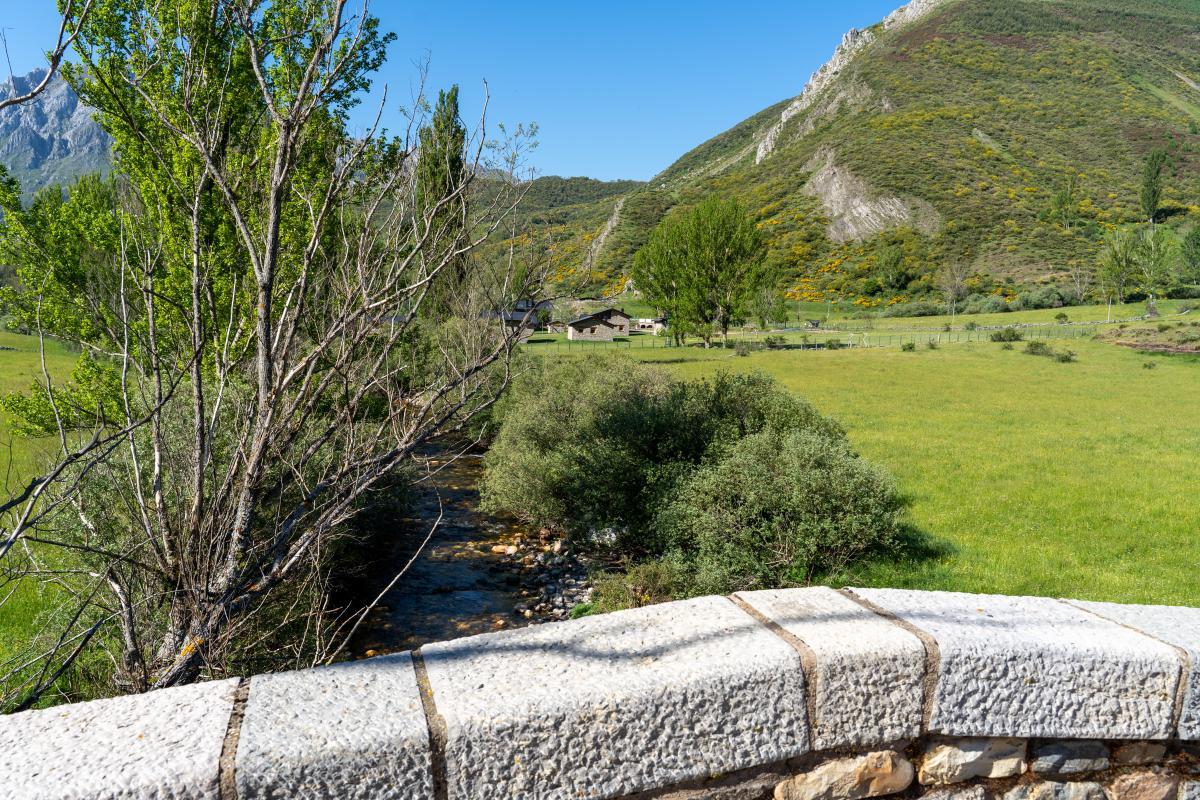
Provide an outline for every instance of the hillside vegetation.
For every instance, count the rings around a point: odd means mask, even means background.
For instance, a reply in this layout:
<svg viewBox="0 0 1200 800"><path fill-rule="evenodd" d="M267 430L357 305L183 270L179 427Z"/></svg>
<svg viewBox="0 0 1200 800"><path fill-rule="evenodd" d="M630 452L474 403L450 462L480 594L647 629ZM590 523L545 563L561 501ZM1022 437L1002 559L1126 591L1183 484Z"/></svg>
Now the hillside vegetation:
<svg viewBox="0 0 1200 800"><path fill-rule="evenodd" d="M633 255L656 223L673 208L690 206L712 192L735 196L753 210L795 299L848 298L869 309L929 297L936 291L934 274L945 261L967 262L971 271L968 291L1006 303L1039 284L1065 284L1072 265L1093 263L1106 227L1143 220L1138 194L1147 154L1160 147L1170 155L1159 221L1180 233L1200 224L1200 2L1192 0L921 0L895 21L849 35L815 87L796 101L783 101L692 150L650 182L626 195L615 225L609 225L616 200L609 196L554 222L559 279L585 280L598 290L622 287ZM880 276L876 256L889 244L904 252L899 275ZM607 226L612 227L597 254L591 244ZM1066 212L1054 210L1053 200L1067 190Z"/></svg>

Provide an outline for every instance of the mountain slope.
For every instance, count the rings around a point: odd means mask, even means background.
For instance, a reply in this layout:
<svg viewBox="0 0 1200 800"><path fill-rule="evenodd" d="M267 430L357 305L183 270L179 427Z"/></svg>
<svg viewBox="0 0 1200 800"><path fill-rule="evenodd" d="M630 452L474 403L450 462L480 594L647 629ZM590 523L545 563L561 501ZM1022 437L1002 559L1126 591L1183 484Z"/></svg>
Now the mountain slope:
<svg viewBox="0 0 1200 800"><path fill-rule="evenodd" d="M1162 215L1166 224L1184 230L1200 220L1200 0L916 0L871 29L851 32L801 95L764 111L686 154L626 201L623 207L649 210L638 217L623 213L592 268L598 284L619 285L637 245L670 207L690 205L711 191L738 196L753 212L771 241L771 256L789 276L794 297L856 299L860 305L877 307L931 294L936 267L947 260L966 260L976 274L970 287L980 295L1009 294L1035 283L1061 282L1072 263L1091 263L1105 226L1140 220L1138 193L1143 162L1152 148L1165 147L1173 157ZM875 255L885 242L902 246L905 257L901 278L875 274ZM1050 213L1052 197L1066 186L1075 186L1067 217Z"/></svg>
<svg viewBox="0 0 1200 800"><path fill-rule="evenodd" d="M110 164L111 140L93 119L91 110L81 104L74 92L60 76L55 76L47 90L34 101L0 111L0 161L19 182L27 198L44 186L69 183L82 174L107 171ZM46 72L40 69L0 84L0 97L9 97L16 93L23 93L40 83Z"/></svg>

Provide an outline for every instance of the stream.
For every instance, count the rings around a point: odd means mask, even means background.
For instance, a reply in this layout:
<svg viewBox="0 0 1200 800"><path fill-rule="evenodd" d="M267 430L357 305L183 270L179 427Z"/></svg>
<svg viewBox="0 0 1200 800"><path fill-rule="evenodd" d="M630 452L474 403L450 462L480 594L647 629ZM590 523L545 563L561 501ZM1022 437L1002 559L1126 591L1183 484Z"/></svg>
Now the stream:
<svg viewBox="0 0 1200 800"><path fill-rule="evenodd" d="M548 531L528 528L512 517L478 511L479 485L483 471L481 455L470 453L448 462L443 453L434 453L429 463L433 473L413 488L415 495L406 515L396 521L396 535L367 580L364 593L368 603L412 560L406 572L369 612L351 646L355 656L371 656L414 649L422 644L565 618L571 606L590 598L585 565L570 553L563 540ZM420 546L440 511L443 518L424 548Z"/></svg>

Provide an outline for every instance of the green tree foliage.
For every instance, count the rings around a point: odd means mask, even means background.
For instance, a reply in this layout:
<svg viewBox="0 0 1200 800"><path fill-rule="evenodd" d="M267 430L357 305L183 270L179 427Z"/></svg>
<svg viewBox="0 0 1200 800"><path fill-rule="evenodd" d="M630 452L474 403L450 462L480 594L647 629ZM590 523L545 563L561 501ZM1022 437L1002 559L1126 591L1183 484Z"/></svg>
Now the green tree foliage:
<svg viewBox="0 0 1200 800"><path fill-rule="evenodd" d="M1051 197L1046 216L1049 220L1058 223L1069 231L1075 222L1078 215L1078 177L1072 172L1064 180L1061 186Z"/></svg>
<svg viewBox="0 0 1200 800"><path fill-rule="evenodd" d="M904 262L904 251L901 245L893 243L885 243L879 247L876 254L875 273L881 286L894 290L903 289L908 283L910 278Z"/></svg>
<svg viewBox="0 0 1200 800"><path fill-rule="evenodd" d="M1119 227L1109 230L1105 236L1100 253L1095 279L1098 291L1105 301L1109 303L1124 301L1125 296L1136 279L1138 241L1136 233L1130 227Z"/></svg>
<svg viewBox="0 0 1200 800"><path fill-rule="evenodd" d="M56 566L54 595L69 606L46 613L63 626L30 643L27 668L0 678L0 709L32 704L88 645L114 667L106 692L144 691L243 668L268 669L333 658L344 644L324 635L342 622L327 615L333 551L358 511L395 483L395 474L421 443L444 431L465 428L497 398L515 342L513 334L487 316L492 295L529 296L544 276L519 264L483 269L458 258L511 211L521 183L487 162L463 166L454 94L443 94L423 146L442 157L412 160L416 142L347 132L348 115L382 62L389 40L374 17L339 0L200 1L94 0L75 40L76 58L63 71L114 141L116 179L84 179L64 197L48 191L22 210L14 182L0 179L0 257L16 266L20 284L3 298L16 324L69 341L84 353L72 377L60 386L48 376L29 394L6 403L28 432L54 431L59 453L0 519L0 576L21 574L21 536L40 534ZM470 312L440 323L424 311L428 278L467 263ZM459 225L474 175L489 173L489 209ZM503 165L520 159L513 151L496 156Z"/></svg>
<svg viewBox="0 0 1200 800"><path fill-rule="evenodd" d="M455 84L447 91L440 91L429 124L420 130L417 163L416 202L421 228L420 235L426 239L426 248L431 254L427 260L432 265L439 265L438 274L432 275L434 302L428 307L446 312L462 287L466 267L463 259L456 258L443 265L445 250L457 246L467 222L466 196L461 190L466 178L466 130L460 118L458 101L459 87Z"/></svg>
<svg viewBox="0 0 1200 800"><path fill-rule="evenodd" d="M716 331L725 336L735 320L745 316L756 294L761 290L774 284L776 278L765 264L766 246L761 233L739 202L712 195L690 210L666 217L634 259L634 281L649 302L667 312L672 329L679 333L689 332L701 336L707 345Z"/></svg>
<svg viewBox="0 0 1200 800"><path fill-rule="evenodd" d="M1134 254L1135 274L1138 288L1147 295L1149 304L1153 306L1157 299L1167 293L1178 281L1178 246L1173 233L1161 227L1153 227L1143 230L1137 238Z"/></svg>
<svg viewBox="0 0 1200 800"><path fill-rule="evenodd" d="M1163 148L1154 148L1147 157L1143 171L1140 195L1140 202L1144 217L1149 223L1154 223L1158 215L1163 193L1164 173L1169 161L1168 153Z"/></svg>
<svg viewBox="0 0 1200 800"><path fill-rule="evenodd" d="M1200 283L1200 225L1196 225L1187 235L1184 239L1181 248L1183 272L1183 278L1192 283Z"/></svg>
<svg viewBox="0 0 1200 800"><path fill-rule="evenodd" d="M801 583L859 557L870 547L887 545L896 534L901 505L890 479L870 468L851 451L842 428L762 375L720 375L711 381L679 382L660 369L624 359L593 358L545 364L520 382L497 410L498 436L486 457L482 494L487 508L518 513L533 523L564 528L580 543L610 543L619 554L688 565L676 585L685 593ZM731 538L727 547L719 545L722 527Z"/></svg>
<svg viewBox="0 0 1200 800"><path fill-rule="evenodd" d="M656 518L656 525L669 537L676 559L687 566L681 573L689 594L707 594L808 584L820 576L839 571L867 554L896 544L904 507L892 478L861 459L845 441L805 430L780 431L770 428L737 441L721 459L708 463L689 476Z"/></svg>
<svg viewBox="0 0 1200 800"><path fill-rule="evenodd" d="M770 328L772 324L783 324L787 322L789 313L787 302L785 298L778 288L769 286L759 289L749 303L749 313L762 331Z"/></svg>

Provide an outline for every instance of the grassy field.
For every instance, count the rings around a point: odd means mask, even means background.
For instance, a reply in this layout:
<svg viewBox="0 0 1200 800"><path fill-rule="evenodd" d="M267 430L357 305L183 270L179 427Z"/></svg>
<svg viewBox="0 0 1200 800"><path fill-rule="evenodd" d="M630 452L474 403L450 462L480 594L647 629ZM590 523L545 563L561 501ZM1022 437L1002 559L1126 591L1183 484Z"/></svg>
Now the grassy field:
<svg viewBox="0 0 1200 800"><path fill-rule="evenodd" d="M44 457L54 449L55 442L13 436L5 416L0 413L0 477L4 482L2 492L6 499L21 482L36 474ZM42 375L38 342L34 338L0 331L0 383L0 394L25 390ZM14 648L27 643L30 631L36 628L37 615L45 605L40 590L31 582L24 582L0 609L0 663ZM52 375L60 379L69 374L77 359L77 354L52 341L47 347L46 364Z"/></svg>
<svg viewBox="0 0 1200 800"><path fill-rule="evenodd" d="M1019 311L991 314L958 315L954 317L948 315L910 318L880 318L868 320L835 320L839 328L869 327L875 330L906 330L939 329L949 324L959 329L970 321L982 327L1055 323L1057 314L1066 314L1070 323L1116 321L1141 317L1146 313L1145 303L1116 304L1110 309L1103 305L1083 306ZM1197 301L1163 300L1158 305L1160 314L1165 317L1178 314L1181 308L1195 306Z"/></svg>
<svg viewBox="0 0 1200 800"><path fill-rule="evenodd" d="M912 502L911 519L934 551L899 562L874 564L843 582L936 589L1062 596L1119 601L1200 605L1200 588L1194 579L1200 564L1200 510L1195 501L1200 427L1192 424L1200 382L1200 359L1151 356L1085 339L1069 343L1080 361L1065 364L987 343L961 344L908 353L896 349L762 352L739 358L726 352L689 349L631 351L634 357L665 363L682 377L699 378L724 370L767 372L844 424L857 448L867 457L891 470Z"/></svg>

